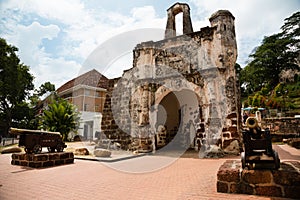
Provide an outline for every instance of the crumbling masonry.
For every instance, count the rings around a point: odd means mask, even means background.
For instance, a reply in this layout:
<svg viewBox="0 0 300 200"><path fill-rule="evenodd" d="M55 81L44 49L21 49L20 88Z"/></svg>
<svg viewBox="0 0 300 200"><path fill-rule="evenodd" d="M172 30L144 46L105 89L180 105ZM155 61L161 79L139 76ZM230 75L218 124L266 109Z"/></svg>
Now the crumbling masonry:
<svg viewBox="0 0 300 200"><path fill-rule="evenodd" d="M217 145L224 149L234 143L240 145L240 106L239 91L235 69L237 54L234 20L234 16L228 10L219 10L210 17L211 26L202 28L198 31L193 31L188 4L176 3L168 9L168 18L164 39L156 42L151 41L138 44L133 51L133 67L123 73L122 77L110 80L102 120L102 130L107 137L121 142L124 148L133 148L135 141L140 148L148 149L151 144L157 149L166 147L169 143L174 147L178 147L199 149L203 144L210 145ZM176 36L175 16L183 11L183 35Z"/></svg>

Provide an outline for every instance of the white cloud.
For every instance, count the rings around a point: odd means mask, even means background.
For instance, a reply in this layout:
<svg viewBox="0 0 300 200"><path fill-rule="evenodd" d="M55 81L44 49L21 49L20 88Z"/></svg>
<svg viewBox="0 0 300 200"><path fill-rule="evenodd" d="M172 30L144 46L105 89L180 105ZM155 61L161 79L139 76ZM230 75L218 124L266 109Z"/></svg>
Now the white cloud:
<svg viewBox="0 0 300 200"><path fill-rule="evenodd" d="M123 16L118 13L110 12L106 12L105 15L101 14L94 14L94 20L88 22L84 25L78 26L72 26L66 30L68 36L67 41L78 41L78 45L71 49L67 50L70 55L79 56L85 60L90 54L94 50L101 44L117 35L133 30L144 28L164 28L165 18L160 18L156 17L155 11L152 6L144 6L146 7L133 8L130 13L132 14L128 16ZM163 39L163 35L162 35L160 39Z"/></svg>
<svg viewBox="0 0 300 200"><path fill-rule="evenodd" d="M97 47L106 41L120 34L130 31L143 28L152 28L165 29L166 21L166 17L158 17L157 12L154 7L147 5L133 8L124 14L101 7L98 1L91 2L86 6L87 1L79 0L52 0L46 1L30 0L24 1L14 0L10 0L0 3L1 19L0 27L3 31L0 35L6 39L10 43L18 47L21 59L25 64L30 65L36 79L36 83L40 84L46 81L50 81L58 87L64 82L72 78L82 71L80 65ZM235 0L206 0L202 1L194 0L190 0L191 14L194 31L198 31L202 27L209 25L208 19L211 14L219 9L227 9L231 11L236 18L236 30L238 43L239 57L239 62L246 60L248 55L254 47L258 45L263 36L277 32L283 23L283 19L291 15L293 10L299 9L299 3L295 0L287 0L283 3L279 0L266 0L262 1L258 0L245 1ZM177 16L178 32L181 32L182 18ZM50 50L47 45L51 39L56 41L56 43L50 43L56 47ZM126 56L115 62L114 66L118 65L125 62ZM114 72L118 67L109 71L109 75L113 76L121 72ZM53 52L53 49L58 50L60 52ZM131 61L125 64L130 65ZM119 9L123 5L118 5ZM92 6L93 3L98 5ZM168 8L160 8L165 10ZM95 66L88 66L92 68Z"/></svg>
<svg viewBox="0 0 300 200"><path fill-rule="evenodd" d="M14 45L21 47L27 47L25 48L20 48L19 53L23 61L27 64L32 65L36 65L39 60L39 56L44 55L45 55L44 50L42 46L42 40L45 39L52 40L55 36L56 38L60 30L58 26L54 25L50 25L44 26L42 25L38 22L33 22L32 24L28 26L18 25L16 28L16 32L21 33L23 34L16 34L14 39L13 37L13 39L15 43Z"/></svg>
<svg viewBox="0 0 300 200"><path fill-rule="evenodd" d="M136 19L136 20L145 21L151 20L155 18L155 11L153 7L154 6L146 6L142 7L134 8L131 10L132 17Z"/></svg>
<svg viewBox="0 0 300 200"><path fill-rule="evenodd" d="M235 17L235 23L238 47L239 54L238 61L241 65L246 60L248 56L255 47L258 46L263 37L279 32L285 18L291 16L293 12L299 11L300 5L299 1L293 0L288 0L284 1L278 0L263 0L265 1L257 0L246 1L236 0L212 0L206 1L190 0L196 7L197 12L193 12L196 16L196 18L203 20L203 16L210 16L214 12L221 9L225 9L230 11Z"/></svg>
<svg viewBox="0 0 300 200"><path fill-rule="evenodd" d="M79 0L63 0L65 1L57 0L46 1L32 0L21 1L17 0L11 0L3 5L3 9L11 9L16 10L25 14L29 14L34 13L39 16L48 19L53 19L61 22L67 24L81 23L87 15L84 11L84 4Z"/></svg>
<svg viewBox="0 0 300 200"><path fill-rule="evenodd" d="M21 60L26 64L30 66L36 78L36 84L37 86L45 81L50 81L57 85L61 84L59 80L68 74L77 70L81 71L79 66L89 55L96 48L107 40L119 34L132 30L143 28L160 28L164 29L166 19L157 17L153 6L147 6L132 8L128 15L126 16L116 12L104 10L98 6L97 10L85 8L84 1L75 0L69 1L35 1L33 0L20 2L15 0L11 0L1 6L1 11L5 11L7 14L5 18L11 22L12 26L5 26L7 30L15 30L3 36L11 43L19 47ZM58 36L61 43L54 49L60 49L59 53L46 52L43 43L44 39L50 40ZM27 20L31 22L34 18L36 21L27 26L22 24ZM132 62L131 60L124 65L129 68L128 64ZM40 19L45 24L49 25L41 25ZM66 60L72 58L78 62L68 60ZM115 73L110 71L109 75ZM121 73L116 71L115 75ZM63 69L64 73L59 73Z"/></svg>
<svg viewBox="0 0 300 200"><path fill-rule="evenodd" d="M45 82L50 81L51 83L55 83L56 88L60 87L63 84L67 81L72 79L78 76L78 72L80 71L81 65L73 61L66 60L62 57L56 58L43 57L45 58L39 63L38 67L37 67L33 69L32 70L36 77L35 78L35 82L37 87L41 84Z"/></svg>

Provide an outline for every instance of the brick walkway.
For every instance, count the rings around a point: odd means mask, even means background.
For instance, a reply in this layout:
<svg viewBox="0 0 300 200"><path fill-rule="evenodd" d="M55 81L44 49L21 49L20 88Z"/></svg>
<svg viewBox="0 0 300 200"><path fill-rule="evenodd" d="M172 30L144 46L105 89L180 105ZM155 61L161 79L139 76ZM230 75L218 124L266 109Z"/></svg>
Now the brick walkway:
<svg viewBox="0 0 300 200"><path fill-rule="evenodd" d="M79 160L75 160L75 164L42 169L34 169L10 165L11 155L0 155L0 200L13 199L90 199L129 199L133 200L138 199L156 200L173 199L205 199L234 199L238 200L249 199L272 199L267 197L262 197L247 195L239 195L216 193L216 176L218 169L225 159L203 159L181 158L169 165L159 170L147 173L127 173L112 169L111 167L136 167L139 169L156 163L167 162L169 158L161 156L147 156L111 163L109 167L100 162ZM280 198L271 198L275 200Z"/></svg>

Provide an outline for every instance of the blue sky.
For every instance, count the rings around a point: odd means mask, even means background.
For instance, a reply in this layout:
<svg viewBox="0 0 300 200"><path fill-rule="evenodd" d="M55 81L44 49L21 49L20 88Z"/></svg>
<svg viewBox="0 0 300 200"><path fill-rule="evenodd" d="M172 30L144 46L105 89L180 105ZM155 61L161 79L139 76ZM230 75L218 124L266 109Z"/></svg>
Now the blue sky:
<svg viewBox="0 0 300 200"><path fill-rule="evenodd" d="M82 65L90 54L99 46L111 38L128 31L144 28L164 29L166 24L166 10L177 1L145 0L106 0L102 1L92 0L15 0L0 0L0 37L6 39L8 43L19 48L19 56L22 62L30 67L32 73L35 77L36 88L44 82L49 81L55 84L57 88L67 81L82 73ZM212 13L220 9L228 9L235 17L236 30L238 49L238 63L245 67L248 56L255 47L259 45L263 37L279 32L285 18L300 10L300 0L295 0L186 0L191 9L191 15L194 31L209 25L208 19ZM110 78L122 75L122 70L130 68L132 56L128 55L123 57L115 63L121 66L109 71L99 71Z"/></svg>

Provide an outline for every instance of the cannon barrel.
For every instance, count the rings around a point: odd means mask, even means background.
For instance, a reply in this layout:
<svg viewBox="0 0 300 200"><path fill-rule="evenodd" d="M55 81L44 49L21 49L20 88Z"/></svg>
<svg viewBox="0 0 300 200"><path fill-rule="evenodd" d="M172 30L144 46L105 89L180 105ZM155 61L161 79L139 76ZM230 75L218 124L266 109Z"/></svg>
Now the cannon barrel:
<svg viewBox="0 0 300 200"><path fill-rule="evenodd" d="M27 133L35 134L33 133L37 134L46 133L51 134L55 134L60 135L60 133L58 132L52 132L48 131L36 130L24 129L14 128L12 127L9 129L9 133L12 134L18 135L19 134L29 134Z"/></svg>
<svg viewBox="0 0 300 200"><path fill-rule="evenodd" d="M250 129L255 129L255 128L259 127L258 122L258 120L254 117L248 117L246 121L246 126Z"/></svg>

